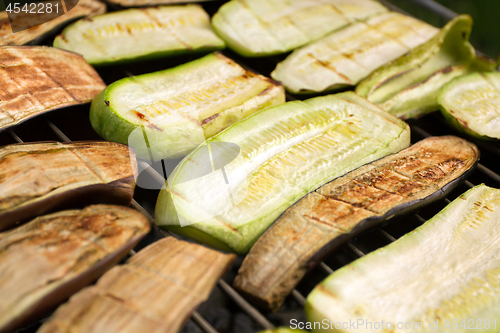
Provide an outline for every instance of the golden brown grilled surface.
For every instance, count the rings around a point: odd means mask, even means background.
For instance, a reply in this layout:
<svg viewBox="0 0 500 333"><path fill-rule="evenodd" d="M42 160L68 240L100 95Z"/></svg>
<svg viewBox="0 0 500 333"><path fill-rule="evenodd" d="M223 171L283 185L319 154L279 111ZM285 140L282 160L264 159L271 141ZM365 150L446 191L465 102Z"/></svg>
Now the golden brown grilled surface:
<svg viewBox="0 0 500 333"><path fill-rule="evenodd" d="M476 146L462 139L450 136L428 138L400 152L366 165L331 182L304 197L296 204L287 210L254 245L245 259L234 282L234 286L263 307L276 310L280 307L286 297L320 256L326 254L320 251L331 251L347 239L397 213L422 204L422 200L440 191L446 185L459 178L476 164L480 155Z"/></svg>
<svg viewBox="0 0 500 333"><path fill-rule="evenodd" d="M86 103L92 100L95 95L105 88L105 85L93 68L79 55L66 51L50 47L40 46L0 46L0 98L0 131L32 117L54 109L76 104Z"/></svg>
<svg viewBox="0 0 500 333"><path fill-rule="evenodd" d="M180 241L172 237L167 237L147 247L127 261L126 265L114 267L99 280L96 285L85 289L72 297L69 302L59 308L49 320L37 332L49 333L61 332L98 333L135 333L140 332L157 333L162 332L169 333L178 332L191 313L199 304L207 299L217 281L228 269L236 256L221 253L196 244Z"/></svg>
<svg viewBox="0 0 500 333"><path fill-rule="evenodd" d="M81 210L68 210L40 217L14 230L0 234L0 332L10 332L15 328L49 311L83 287L96 279L121 259L150 229L148 221L141 213L126 207L101 205L94 205Z"/></svg>
<svg viewBox="0 0 500 333"><path fill-rule="evenodd" d="M132 201L135 185L134 172L137 173L135 155L130 153L129 148L125 145L108 142L89 142L64 143L52 142L21 144L16 144L0 147L0 231L15 224L45 213L64 207L82 207L87 204L94 203L112 203L128 205Z"/></svg>
<svg viewBox="0 0 500 333"><path fill-rule="evenodd" d="M104 13L106 10L106 5L100 1L92 0L79 0L77 5L63 15L55 18L49 22L55 13L55 10L51 13L27 14L21 10L18 14L11 13L11 19L15 19L17 25L23 25L24 22L32 27L34 18L42 24L32 28L14 33L12 31L7 13L4 11L0 12L0 45L24 45L49 32L56 29L64 24L81 17L86 17ZM58 2L61 7L60 1L46 1L43 3L54 3Z"/></svg>
<svg viewBox="0 0 500 333"><path fill-rule="evenodd" d="M119 5L125 7L133 7L148 6L152 6L170 4L178 4L189 3L200 2L213 1L211 0L107 0L108 2Z"/></svg>

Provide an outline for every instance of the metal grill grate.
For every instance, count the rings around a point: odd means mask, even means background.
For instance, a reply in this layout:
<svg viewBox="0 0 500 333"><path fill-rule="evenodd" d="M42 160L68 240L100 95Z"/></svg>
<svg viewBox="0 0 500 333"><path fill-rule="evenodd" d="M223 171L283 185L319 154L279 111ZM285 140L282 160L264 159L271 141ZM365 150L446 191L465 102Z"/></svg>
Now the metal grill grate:
<svg viewBox="0 0 500 333"><path fill-rule="evenodd" d="M469 179L446 198L435 203L410 216L394 219L388 224L359 236L341 248L308 274L287 299L282 309L276 314L261 312L250 304L230 286L240 264L242 257L238 259L226 276L218 282L218 287L207 302L200 307L199 312L193 313L183 332L243 332L234 325L236 315L243 314L242 323L247 323L246 332L272 328L276 325L290 325L286 320L293 318L305 321L304 311L305 297L315 285L339 268L375 249L388 244L422 224L464 191L482 182L494 187L500 187L499 165L495 162L500 158L500 146L496 143L479 141L466 137L477 144L482 154L481 163ZM88 105L71 107L44 115L25 123L11 131L0 134L0 145L33 141L46 141L51 140L67 142L73 140L100 140L99 136L91 128L88 118ZM155 71L175 66L197 58L193 56L189 57L159 60L136 64L98 69L99 73L105 82L109 84L121 78ZM448 126L440 114L431 114L420 119L409 121L412 132L412 143L433 135L462 135ZM230 51L222 52L247 68L267 76L284 57L276 56L263 59L245 59ZM158 191L138 189L131 206L147 215L154 226L152 215ZM414 4L434 13L444 20L450 19L455 13L431 0L411 0ZM160 238L170 234L153 226L153 232L137 246L137 250ZM223 318L222 321L211 314L214 307L221 307L230 318ZM203 5L210 15L214 14L221 2L208 2ZM146 168L150 178L162 183L164 178L151 168ZM19 332L35 332L41 322L22 328ZM392 9L401 11L390 3L381 1ZM287 100L294 100L295 96L287 95ZM132 250L130 255L136 254ZM243 319L250 318L250 322Z"/></svg>

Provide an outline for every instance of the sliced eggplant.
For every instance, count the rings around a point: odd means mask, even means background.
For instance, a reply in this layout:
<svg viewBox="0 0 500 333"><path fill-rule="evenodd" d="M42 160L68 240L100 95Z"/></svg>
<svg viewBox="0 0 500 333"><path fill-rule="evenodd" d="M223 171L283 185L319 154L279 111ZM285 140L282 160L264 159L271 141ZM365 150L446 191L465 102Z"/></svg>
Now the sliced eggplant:
<svg viewBox="0 0 500 333"><path fill-rule="evenodd" d="M408 54L382 67L357 86L356 92L396 116L403 119L414 118L438 110L437 97L439 90L447 83L456 77L474 71L476 67L485 68L494 67L496 63L489 61L477 62L474 48L468 41L472 26L472 18L467 15L459 15L450 21L434 38L418 47Z"/></svg>
<svg viewBox="0 0 500 333"><path fill-rule="evenodd" d="M80 207L94 203L110 203L128 205L132 199L135 185L134 172L137 168L135 157L126 145L104 142L74 142L70 143L44 142L43 143L17 144L0 147L0 231L40 215L63 208L74 207Z"/></svg>
<svg viewBox="0 0 500 333"><path fill-rule="evenodd" d="M283 61L279 63L271 75L275 79L281 82L287 90L293 93L316 93L348 86L354 86L376 69L389 62L409 52L414 48L431 39L440 30L414 18L394 12L386 12L368 19L363 22L357 22L336 31L316 41L296 50Z"/></svg>
<svg viewBox="0 0 500 333"><path fill-rule="evenodd" d="M474 73L457 78L445 85L438 96L438 100L443 114L448 121L458 129L472 136L485 139L500 139L500 72L491 72L489 73Z"/></svg>
<svg viewBox="0 0 500 333"><path fill-rule="evenodd" d="M133 7L152 6L172 4L179 4L188 3L201 2L214 1L212 0L106 0L110 3L119 5L123 7Z"/></svg>
<svg viewBox="0 0 500 333"><path fill-rule="evenodd" d="M0 86L4 87L0 92L0 131L43 113L66 106L90 102L106 86L91 66L87 64L81 56L73 53L45 46L0 46Z"/></svg>
<svg viewBox="0 0 500 333"><path fill-rule="evenodd" d="M167 237L147 247L128 260L125 265L115 267L100 278L96 285L85 289L72 297L69 302L59 308L49 320L40 328L39 333L53 332L110 333L162 332L169 333L178 332L198 305L207 299L218 280L229 268L235 256L214 251L199 245L178 240L172 237Z"/></svg>
<svg viewBox="0 0 500 333"><path fill-rule="evenodd" d="M120 80L110 85L93 100L90 112L90 120L93 127L104 139L124 143L134 147L138 156L144 158L152 158L156 161L165 158L176 158L184 156L201 143L236 122L262 109L286 102L283 87L265 77L246 70L218 52L175 68Z"/></svg>
<svg viewBox="0 0 500 333"><path fill-rule="evenodd" d="M54 46L81 54L92 65L114 64L196 52L206 52L223 49L226 45L212 30L209 16L200 5L187 5L183 6L163 6L140 9L131 9L99 15L89 19L82 19L67 27L54 41Z"/></svg>
<svg viewBox="0 0 500 333"><path fill-rule="evenodd" d="M346 322L350 321L380 323L384 320L384 328L394 332L467 332L471 327L472 322L484 332L498 332L495 322L500 316L500 294L497 287L499 278L500 251L500 190L480 185L467 191L421 227L385 247L373 252L333 273L314 289L307 298L306 311L310 321ZM332 327L331 332L355 332L349 329L336 329ZM401 323L412 323L411 328L401 329ZM386 330L374 329L369 332L382 332Z"/></svg>
<svg viewBox="0 0 500 333"><path fill-rule="evenodd" d="M69 210L39 217L32 221L11 231L0 233L0 332L11 332L16 328L48 313L74 293L95 280L125 256L150 229L148 219L138 212L129 208L118 206L94 205L81 210Z"/></svg>
<svg viewBox="0 0 500 333"><path fill-rule="evenodd" d="M156 223L162 227L218 248L245 254L262 233L290 206L306 194L333 179L364 164L407 147L410 135L409 126L351 92L300 101L295 101L263 110L237 123L205 142L182 160L168 179L168 185L160 192L156 207Z"/></svg>
<svg viewBox="0 0 500 333"><path fill-rule="evenodd" d="M246 257L234 282L234 286L248 297L264 308L274 311L279 309L285 298L308 271L314 267L330 253L354 236L396 215L400 215L442 198L463 181L474 170L479 158L479 151L474 145L462 139L451 136L428 138L398 153L388 156L359 168L325 185L306 196L289 209L259 238Z"/></svg>
<svg viewBox="0 0 500 333"><path fill-rule="evenodd" d="M244 56L250 57L267 56L275 54L285 53L343 27L354 21L366 19L368 17L388 10L378 2L370 0L324 0L320 1L298 0L291 1L285 0L231 0L219 8L218 12L213 16L212 23L214 29L226 42L228 46L236 52Z"/></svg>
<svg viewBox="0 0 500 333"><path fill-rule="evenodd" d="M100 1L92 0L79 0L76 6L69 10L64 14L51 20L51 16L55 11L51 13L41 12L35 15L21 11L17 15L13 12L9 13L9 18L6 11L0 12L0 45L22 45L37 41L47 35L54 33L64 25L78 18L85 17L89 17L106 12L106 5ZM12 20L15 20L16 27L26 25L26 30L24 30L13 33L11 26ZM33 28L27 28L34 25L33 20L41 23ZM41 9L39 5L38 10Z"/></svg>

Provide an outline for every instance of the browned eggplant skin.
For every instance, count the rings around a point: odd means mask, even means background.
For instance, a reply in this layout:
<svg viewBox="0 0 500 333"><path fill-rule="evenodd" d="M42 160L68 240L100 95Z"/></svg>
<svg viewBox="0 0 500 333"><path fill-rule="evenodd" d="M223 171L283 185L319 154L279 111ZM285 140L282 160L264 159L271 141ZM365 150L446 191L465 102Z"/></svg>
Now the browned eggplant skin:
<svg viewBox="0 0 500 333"><path fill-rule="evenodd" d="M179 240L172 237L166 237L142 250L128 260L125 265L115 267L100 278L96 285L85 289L72 297L69 302L59 308L49 320L37 332L48 333L63 332L98 333L102 332L111 333L162 332L171 333L178 332L198 305L207 299L218 280L229 268L235 257L233 254L225 254L199 245Z"/></svg>
<svg viewBox="0 0 500 333"><path fill-rule="evenodd" d="M101 205L94 205L81 210L68 210L40 217L18 228L0 234L0 313L0 332L11 332L17 328L30 322L49 312L73 294L95 280L116 264L127 254L150 229L150 225L146 217L134 210L123 206Z"/></svg>
<svg viewBox="0 0 500 333"><path fill-rule="evenodd" d="M451 136L444 136L425 139L398 153L383 158L359 168L327 184L306 196L286 211L280 217L253 246L244 261L234 282L234 287L240 291L248 298L263 308L273 311L278 310L285 298L293 289L307 272L321 262L326 256L348 240L366 230L380 224L393 216L403 214L442 198L462 182L475 168L479 160L479 152L476 146L462 139Z"/></svg>
<svg viewBox="0 0 500 333"><path fill-rule="evenodd" d="M137 169L136 158L128 146L116 143L100 141L65 143L49 142L17 144L0 147L0 185L3 189L0 199L0 231L7 229L30 219L36 216L61 209L80 207L100 203L129 205L134 194L135 182L134 173Z"/></svg>

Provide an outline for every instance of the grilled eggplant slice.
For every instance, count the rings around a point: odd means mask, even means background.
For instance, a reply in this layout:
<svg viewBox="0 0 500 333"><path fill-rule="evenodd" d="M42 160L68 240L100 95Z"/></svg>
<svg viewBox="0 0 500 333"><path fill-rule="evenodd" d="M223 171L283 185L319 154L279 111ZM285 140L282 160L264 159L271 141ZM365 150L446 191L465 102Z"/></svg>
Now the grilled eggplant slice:
<svg viewBox="0 0 500 333"><path fill-rule="evenodd" d="M0 332L11 332L16 328L50 311L74 293L95 280L125 256L150 229L148 220L140 213L129 208L118 206L96 205L80 210L70 210L39 217L23 226L0 234Z"/></svg>
<svg viewBox="0 0 500 333"><path fill-rule="evenodd" d="M478 162L479 152L474 145L462 139L452 136L428 138L401 152L388 156L359 168L325 185L306 196L285 212L255 244L246 257L234 282L235 287L264 308L271 310L278 310L284 300L305 274L330 253L352 237L396 215L402 214L444 197L470 174Z"/></svg>
<svg viewBox="0 0 500 333"><path fill-rule="evenodd" d="M388 11L385 7L376 1L368 0L327 0L319 1L297 0L292 1L284 0L232 0L219 8L218 12L213 16L212 23L214 29L226 42L228 46L236 52L244 56L250 57L267 56L275 54L285 53L347 25L352 22L365 19L369 16Z"/></svg>
<svg viewBox="0 0 500 333"><path fill-rule="evenodd" d="M489 67L494 67L494 62L485 61L477 63L474 49L468 41L472 26L472 19L467 15L460 15L451 20L432 40L416 48L412 52L377 70L368 78L360 83L356 89L357 93L396 116L404 119L417 117L430 112L438 110L437 97L439 91L443 86L454 78L478 69L485 70Z"/></svg>
<svg viewBox="0 0 500 333"><path fill-rule="evenodd" d="M140 9L130 9L96 16L90 19L82 19L67 27L54 41L54 46L81 54L91 65L102 65L128 62L196 52L206 52L223 49L226 45L211 29L209 16L200 5L187 5L185 6L163 6Z"/></svg>
<svg viewBox="0 0 500 333"><path fill-rule="evenodd" d="M500 139L500 72L492 72L490 73L474 73L457 78L445 85L438 96L438 100L443 114L448 121L458 129L472 136L485 139Z"/></svg>
<svg viewBox="0 0 500 333"><path fill-rule="evenodd" d="M152 6L172 4L177 4L188 3L201 2L214 1L212 0L106 0L111 3L119 5L123 7L131 7Z"/></svg>
<svg viewBox="0 0 500 333"><path fill-rule="evenodd" d="M279 63L271 75L275 79L283 83L286 89L293 93L316 93L355 85L379 67L407 53L414 48L431 39L439 30L417 19L394 12L386 12L371 18L363 22L356 22L342 29L333 32L321 39L296 50L283 61Z"/></svg>
<svg viewBox="0 0 500 333"><path fill-rule="evenodd" d="M112 333L160 332L177 333L198 305L207 299L217 281L229 268L235 256L214 251L199 245L177 240L172 237L167 237L149 246L127 261L125 265L115 267L100 278L96 285L85 289L72 297L68 303L60 307L51 318L40 328L39 333L49 332Z"/></svg>
<svg viewBox="0 0 500 333"><path fill-rule="evenodd" d="M135 147L138 156L144 158L154 157L156 161L165 158L176 158L184 156L201 143L234 123L264 108L285 103L284 88L269 79L246 70L220 53L215 53L175 68L158 72L120 80L112 84L94 99L91 106L90 117L92 126L104 139L128 144ZM148 139L147 146L144 137Z"/></svg>
<svg viewBox="0 0 500 333"><path fill-rule="evenodd" d="M132 199L135 185L134 172L137 168L135 157L126 145L104 142L74 142L70 143L44 142L43 143L17 144L0 147L0 231L39 215L67 207L81 207L87 204L96 203L111 203L128 205Z"/></svg>
<svg viewBox="0 0 500 333"><path fill-rule="evenodd" d="M306 311L310 321L330 320L334 322L367 321L380 323L383 319L385 329L390 322L394 332L409 331L396 328L398 323L423 323L420 327L409 330L413 332L449 332L453 324L453 332L466 332L472 321L490 322L489 328L481 325L483 332L495 332L499 330L492 323L500 317L500 297L498 289L500 236L500 190L481 185L467 191L421 227L390 244L336 271L315 288L307 298ZM353 332L354 330L331 328L332 332Z"/></svg>
<svg viewBox="0 0 500 333"><path fill-rule="evenodd" d="M0 131L43 113L66 106L90 102L106 86L92 67L88 65L82 57L73 53L49 47L39 46L0 46L0 86L4 87L0 92Z"/></svg>
<svg viewBox="0 0 500 333"><path fill-rule="evenodd" d="M290 206L304 195L331 180L364 164L407 147L409 143L409 130L408 125L351 92L320 97L302 101L296 101L263 110L232 126L208 140L183 159L168 179L168 187L161 190L156 207L156 223L160 226L218 248L245 253L262 233ZM224 159L235 152L233 147L237 147L234 160ZM212 159L208 158L207 150L211 151Z"/></svg>
<svg viewBox="0 0 500 333"><path fill-rule="evenodd" d="M9 22L9 18L6 11L0 12L0 45L22 45L37 41L52 33L56 33L59 28L73 20L83 17L89 17L106 12L106 5L100 1L92 0L79 0L76 6L63 15L50 20L51 13L42 13L34 15L22 11L18 14L10 13L10 20L16 20L16 25L23 25L24 23L28 26L33 26L33 19L39 20L40 24L35 27L13 33L12 29Z"/></svg>

